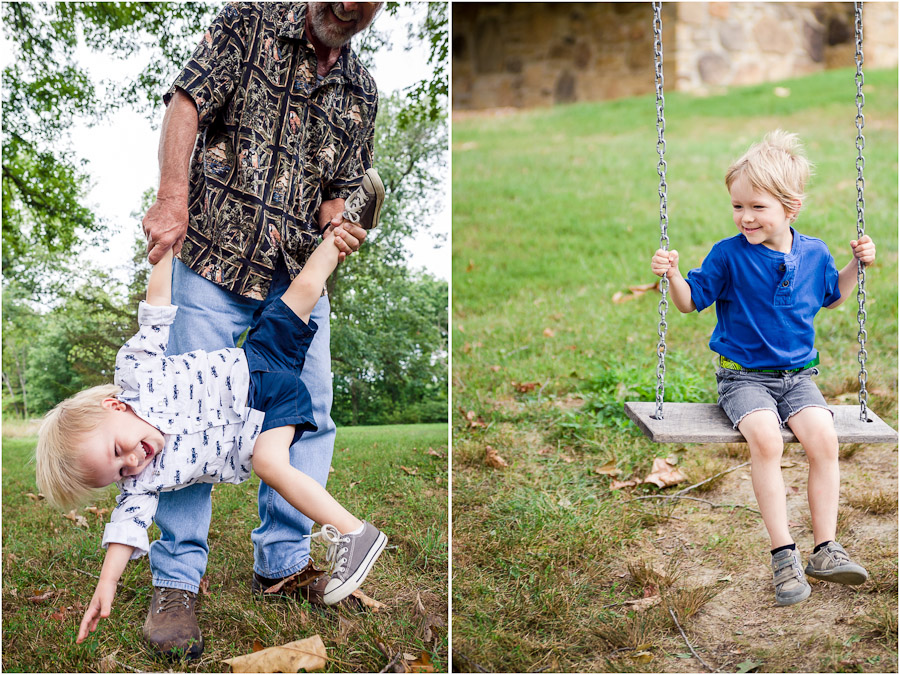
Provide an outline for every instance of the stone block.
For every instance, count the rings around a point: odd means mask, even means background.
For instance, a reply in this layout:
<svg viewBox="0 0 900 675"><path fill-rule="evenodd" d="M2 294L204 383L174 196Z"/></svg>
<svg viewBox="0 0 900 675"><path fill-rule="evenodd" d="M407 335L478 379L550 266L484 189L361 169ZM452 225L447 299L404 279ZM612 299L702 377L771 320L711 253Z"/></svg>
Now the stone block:
<svg viewBox="0 0 900 675"><path fill-rule="evenodd" d="M746 33L743 23L733 21L731 22L725 22L720 25L718 31L720 44L727 50L737 52L745 50L747 42Z"/></svg>
<svg viewBox="0 0 900 675"><path fill-rule="evenodd" d="M790 54L795 47L793 34L784 23L770 17L763 17L754 25L753 34L759 49L764 52L780 54Z"/></svg>
<svg viewBox="0 0 900 675"><path fill-rule="evenodd" d="M697 64L700 77L703 83L708 84L728 84L731 69L729 60L722 54L711 52L705 52L699 58Z"/></svg>

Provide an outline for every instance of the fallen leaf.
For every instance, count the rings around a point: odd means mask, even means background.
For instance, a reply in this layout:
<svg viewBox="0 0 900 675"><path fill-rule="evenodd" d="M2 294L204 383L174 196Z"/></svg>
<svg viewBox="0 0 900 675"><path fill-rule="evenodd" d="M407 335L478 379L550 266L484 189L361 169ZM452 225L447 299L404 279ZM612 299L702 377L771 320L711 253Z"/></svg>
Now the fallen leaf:
<svg viewBox="0 0 900 675"><path fill-rule="evenodd" d="M651 652L645 651L631 653L629 658L631 658L639 663L648 663L653 660L653 656Z"/></svg>
<svg viewBox="0 0 900 675"><path fill-rule="evenodd" d="M27 599L28 601L36 604L44 602L57 594L57 591L52 590L40 591L35 591L33 595L29 596Z"/></svg>
<svg viewBox="0 0 900 675"><path fill-rule="evenodd" d="M308 672L324 669L327 660L325 646L319 634L304 639L292 642L280 646L267 648L253 653L228 659L222 661L230 666L233 673L296 673L302 669Z"/></svg>
<svg viewBox="0 0 900 675"><path fill-rule="evenodd" d="M253 653L261 651L265 648L262 642L257 638L255 638L253 643L253 647L252 649Z"/></svg>
<svg viewBox="0 0 900 675"><path fill-rule="evenodd" d="M311 559L303 569L284 579L266 589L263 593L270 594L283 593L287 595L292 594L295 590L306 586L310 584L325 573L324 571L316 568Z"/></svg>
<svg viewBox="0 0 900 675"><path fill-rule="evenodd" d="M115 659L115 654L119 651L117 650L112 654L102 657L99 662L99 672L104 672L108 673L117 672L121 672L122 670Z"/></svg>
<svg viewBox="0 0 900 675"><path fill-rule="evenodd" d="M662 600L661 596L657 595L652 595L644 598L628 600L623 604L637 611L643 611L659 604Z"/></svg>
<svg viewBox="0 0 900 675"><path fill-rule="evenodd" d="M386 605L368 596L358 589L352 592L351 595L356 598L370 611L375 612L379 611L386 606Z"/></svg>
<svg viewBox="0 0 900 675"><path fill-rule="evenodd" d="M570 499L564 496L560 498L557 502L558 505L564 508L572 507L572 503Z"/></svg>
<svg viewBox="0 0 900 675"><path fill-rule="evenodd" d="M497 372L501 370L501 366L497 365L492 365L491 367L490 365L490 370L494 372Z"/></svg>
<svg viewBox="0 0 900 675"><path fill-rule="evenodd" d="M538 450L538 454L544 456L551 454L553 452L553 448L549 447L550 446L546 446Z"/></svg>
<svg viewBox="0 0 900 675"><path fill-rule="evenodd" d="M44 495L40 493L36 494L30 492L25 494L31 500L36 502L41 500L44 499Z"/></svg>
<svg viewBox="0 0 900 675"><path fill-rule="evenodd" d="M686 480L686 476L679 469L664 458L657 457L654 460L651 472L642 482L654 484L661 488L677 484Z"/></svg>
<svg viewBox="0 0 900 675"><path fill-rule="evenodd" d="M470 428L474 428L485 427L486 425L481 417L478 417L474 411L470 410L470 411L464 413L465 416L469 423Z"/></svg>
<svg viewBox="0 0 900 675"><path fill-rule="evenodd" d="M543 330L543 336L547 338L551 338L555 336L555 331L552 329L548 327Z"/></svg>
<svg viewBox="0 0 900 675"><path fill-rule="evenodd" d="M108 508L99 508L95 506L89 506L84 508L84 511L91 513L100 518L101 518L110 512Z"/></svg>
<svg viewBox="0 0 900 675"><path fill-rule="evenodd" d="M612 459L607 462L603 465L594 469L594 473L601 475L617 476L621 473L619 469L616 468L616 459Z"/></svg>
<svg viewBox="0 0 900 675"><path fill-rule="evenodd" d="M440 458L444 458L444 455L429 447L425 454L436 457Z"/></svg>
<svg viewBox="0 0 900 675"><path fill-rule="evenodd" d="M427 612L419 593L417 593L415 604L415 615L419 617L417 633L425 643L432 642L435 638L436 629L445 627L446 624L441 616Z"/></svg>
<svg viewBox="0 0 900 675"><path fill-rule="evenodd" d="M472 271L476 268L475 267L474 261L470 259L465 269L467 273Z"/></svg>
<svg viewBox="0 0 900 675"><path fill-rule="evenodd" d="M336 471L334 467L332 466L330 466L329 471L329 473L334 473Z"/></svg>
<svg viewBox="0 0 900 675"><path fill-rule="evenodd" d="M658 281L650 283L632 286L627 286L628 292L617 291L612 298L612 302L615 304L621 304L636 298L651 290L658 289L659 283Z"/></svg>
<svg viewBox="0 0 900 675"><path fill-rule="evenodd" d="M351 632L354 632L357 627L356 623L339 614L338 619L339 632L338 630L338 644L347 644Z"/></svg>
<svg viewBox="0 0 900 675"><path fill-rule="evenodd" d="M73 508L69 513L65 514L64 517L71 520L78 526L86 528L90 528L87 519L83 516L76 513Z"/></svg>
<svg viewBox="0 0 900 675"><path fill-rule="evenodd" d="M745 661L737 665L736 673L747 673L752 671L758 668L763 665L762 662Z"/></svg>
<svg viewBox="0 0 900 675"><path fill-rule="evenodd" d="M428 653L423 651L417 659L414 654L404 653L395 668L395 672L406 673L430 673L435 672L434 667L431 661Z"/></svg>
<svg viewBox="0 0 900 675"><path fill-rule="evenodd" d="M508 467L508 463L489 445L486 448L486 452L485 463L494 468L500 469L503 468Z"/></svg>
<svg viewBox="0 0 900 675"><path fill-rule="evenodd" d="M536 389L540 384L540 382L532 382L518 383L514 381L511 384L515 390L521 393L527 393L532 391Z"/></svg>
<svg viewBox="0 0 900 675"><path fill-rule="evenodd" d="M630 479L625 481L613 480L610 485L610 490L616 490L628 487L634 487L639 483L639 479Z"/></svg>
<svg viewBox="0 0 900 675"><path fill-rule="evenodd" d="M209 586L210 582L208 576L203 576L199 584L199 593L202 595L209 595Z"/></svg>
<svg viewBox="0 0 900 675"><path fill-rule="evenodd" d="M413 476L417 475L418 467L411 468L406 466L400 465L400 467L403 471L409 475Z"/></svg>
<svg viewBox="0 0 900 675"><path fill-rule="evenodd" d="M791 95L791 91L789 88L781 87L775 87L773 90L774 95L781 98L786 98Z"/></svg>
<svg viewBox="0 0 900 675"><path fill-rule="evenodd" d="M60 607L58 611L54 613L50 614L49 618L55 620L60 621L64 620L67 613L67 607Z"/></svg>

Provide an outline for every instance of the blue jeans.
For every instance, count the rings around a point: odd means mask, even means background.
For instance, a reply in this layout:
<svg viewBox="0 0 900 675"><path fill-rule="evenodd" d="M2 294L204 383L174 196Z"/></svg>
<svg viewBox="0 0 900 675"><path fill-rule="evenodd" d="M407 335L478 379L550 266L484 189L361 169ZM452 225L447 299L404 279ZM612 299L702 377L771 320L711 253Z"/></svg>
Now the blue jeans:
<svg viewBox="0 0 900 675"><path fill-rule="evenodd" d="M235 346L236 340L252 322L255 312L282 294L290 280L282 262L278 266L266 301L248 299L226 290L194 273L176 259L173 268L173 303L180 307L170 332L169 355L198 349L213 350ZM183 489L161 493L155 520L162 536L151 544L149 556L154 586L183 589L196 593L206 569L208 550L207 540L211 516L211 484L196 484ZM330 416L332 397L330 357L329 300L322 296L310 316L320 326L307 353L301 377L311 396L318 432L308 432L290 448L291 465L325 486L327 480L334 446L335 426ZM276 578L287 576L303 568L309 559L309 539L304 537L311 532L313 522L298 512L266 484L261 482L258 497L260 524L251 534L254 547L254 570L263 577Z"/></svg>

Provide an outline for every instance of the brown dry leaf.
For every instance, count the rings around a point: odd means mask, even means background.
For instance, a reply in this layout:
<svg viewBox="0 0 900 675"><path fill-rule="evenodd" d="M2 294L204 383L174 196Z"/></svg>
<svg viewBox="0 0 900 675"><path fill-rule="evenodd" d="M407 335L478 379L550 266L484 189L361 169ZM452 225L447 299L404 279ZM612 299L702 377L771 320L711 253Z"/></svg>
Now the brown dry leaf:
<svg viewBox="0 0 900 675"><path fill-rule="evenodd" d="M406 673L431 673L435 672L434 667L431 661L429 653L422 651L417 659L413 654L405 653L404 652L395 669L395 672Z"/></svg>
<svg viewBox="0 0 900 675"><path fill-rule="evenodd" d="M630 479L625 481L613 480L610 485L610 490L615 490L622 489L628 487L634 487L639 483L639 479Z"/></svg>
<svg viewBox="0 0 900 675"><path fill-rule="evenodd" d="M46 591L36 590L33 595L32 595L27 598L28 601L36 604L44 602L57 594L57 591L51 589Z"/></svg>
<svg viewBox="0 0 900 675"><path fill-rule="evenodd" d="M553 452L553 448L549 447L550 446L546 446L538 450L538 454L543 456L547 456Z"/></svg>
<svg viewBox="0 0 900 675"><path fill-rule="evenodd" d="M575 459L566 455L561 455L560 458L563 462L568 463L572 463L576 460Z"/></svg>
<svg viewBox="0 0 900 675"><path fill-rule="evenodd" d="M210 584L209 577L205 575L201 579L199 586L199 591L200 595L209 595L209 586Z"/></svg>
<svg viewBox="0 0 900 675"><path fill-rule="evenodd" d="M298 673L301 669L308 672L324 669L327 659L325 646L320 636L316 634L311 637L229 659L223 659L223 662L230 665L233 673Z"/></svg>
<svg viewBox="0 0 900 675"><path fill-rule="evenodd" d="M594 473L601 475L617 476L622 472L616 468L617 459L613 458L615 459L610 460L603 465L594 469Z"/></svg>
<svg viewBox="0 0 900 675"><path fill-rule="evenodd" d="M291 594L297 589L301 588L310 584L325 573L324 571L316 568L311 559L303 569L273 585L266 589L263 593L283 593L287 595Z"/></svg>
<svg viewBox="0 0 900 675"><path fill-rule="evenodd" d="M486 427L486 425L481 417L478 417L475 412L471 410L467 412L460 408L469 423L470 428Z"/></svg>
<svg viewBox="0 0 900 675"><path fill-rule="evenodd" d="M36 494L30 492L25 494L31 500L36 502L41 500L44 499L44 495L42 493Z"/></svg>
<svg viewBox="0 0 900 675"><path fill-rule="evenodd" d="M101 518L110 512L108 508L99 508L95 506L89 506L84 508L84 511L91 513L100 518Z"/></svg>
<svg viewBox="0 0 900 675"><path fill-rule="evenodd" d="M339 614L338 619L339 629L337 642L340 644L347 644L349 635L357 628L356 623Z"/></svg>
<svg viewBox="0 0 900 675"><path fill-rule="evenodd" d="M440 458L444 458L444 455L429 447L425 454L436 457Z"/></svg>
<svg viewBox="0 0 900 675"><path fill-rule="evenodd" d="M465 269L467 273L472 271L475 269L475 265L474 261L470 259Z"/></svg>
<svg viewBox="0 0 900 675"><path fill-rule="evenodd" d="M49 618L55 620L60 621L64 620L67 613L67 607L60 607L57 612L50 614Z"/></svg>
<svg viewBox="0 0 900 675"><path fill-rule="evenodd" d="M253 649L253 653L261 651L265 648L262 642L257 638L255 638L254 641L252 651Z"/></svg>
<svg viewBox="0 0 900 675"><path fill-rule="evenodd" d="M493 365L489 367L492 372L498 372L501 370L501 366L497 365Z"/></svg>
<svg viewBox="0 0 900 675"><path fill-rule="evenodd" d="M613 295L612 300L614 304L621 304L636 298L651 290L658 289L659 285L658 281L649 283L627 287L628 293L620 291L617 292Z"/></svg>
<svg viewBox="0 0 900 675"><path fill-rule="evenodd" d="M543 336L547 338L553 338L555 335L555 331L552 329L548 327L543 330Z"/></svg>
<svg viewBox="0 0 900 675"><path fill-rule="evenodd" d="M686 476L675 465L665 458L658 457L654 459L651 472L642 482L654 484L661 488L677 484L687 480Z"/></svg>
<svg viewBox="0 0 900 675"><path fill-rule="evenodd" d="M334 467L332 466L330 466L329 471L329 473L334 473L336 471Z"/></svg>
<svg viewBox="0 0 900 675"><path fill-rule="evenodd" d="M350 596L357 598L370 612L377 612L386 606L386 605L368 596L358 589L352 592Z"/></svg>
<svg viewBox="0 0 900 675"><path fill-rule="evenodd" d="M536 389L540 384L540 382L530 382L518 383L514 381L511 384L515 390L521 393L527 393L532 391Z"/></svg>
<svg viewBox="0 0 900 675"><path fill-rule="evenodd" d="M407 466L400 465L400 467L403 471L409 475L413 476L417 475L418 468L417 467L413 468L405 467Z"/></svg>
<svg viewBox="0 0 900 675"><path fill-rule="evenodd" d="M426 643L433 641L435 637L435 629L445 627L446 624L441 616L434 614L428 613L424 605L421 600L419 592L417 594L415 604L415 612L416 616L420 617L417 633L422 639Z"/></svg>
<svg viewBox="0 0 900 675"><path fill-rule="evenodd" d="M508 463L489 445L484 449L486 450L485 463L494 468L500 469L503 468L508 467Z"/></svg>
<svg viewBox="0 0 900 675"><path fill-rule="evenodd" d="M624 603L628 607L637 611L643 611L659 604L662 600L661 596L657 595L652 595L650 596L638 599L629 600Z"/></svg>
<svg viewBox="0 0 900 675"><path fill-rule="evenodd" d="M86 528L90 528L87 519L83 516L76 513L73 508L69 513L65 514L64 517L71 520L78 526Z"/></svg>
<svg viewBox="0 0 900 675"><path fill-rule="evenodd" d="M363 481L351 481L349 485L349 489L351 489L356 485L357 485Z"/></svg>
<svg viewBox="0 0 900 675"><path fill-rule="evenodd" d="M99 662L99 672L113 673L114 672L122 672L114 656L118 653L118 649L116 651L101 658Z"/></svg>

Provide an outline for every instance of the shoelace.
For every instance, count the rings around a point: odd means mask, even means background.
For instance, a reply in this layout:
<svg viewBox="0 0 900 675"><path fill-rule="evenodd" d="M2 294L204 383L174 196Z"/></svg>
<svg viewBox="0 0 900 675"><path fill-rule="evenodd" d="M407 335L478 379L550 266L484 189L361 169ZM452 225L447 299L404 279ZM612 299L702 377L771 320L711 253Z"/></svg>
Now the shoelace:
<svg viewBox="0 0 900 675"><path fill-rule="evenodd" d="M361 187L360 189L351 194L349 199L345 204L345 210L342 215L345 219L357 224L360 222L360 212L365 205L366 201L366 195Z"/></svg>
<svg viewBox="0 0 900 675"><path fill-rule="evenodd" d="M326 563L330 563L331 567L330 574L333 575L342 572L347 561L346 559L340 556L344 553L346 553L348 549L341 546L342 542L348 539L342 536L339 530L335 526L328 524L324 524L318 533L307 535L311 540L319 538L323 539L328 545L326 553Z"/></svg>
<svg viewBox="0 0 900 675"><path fill-rule="evenodd" d="M189 603L190 597L187 592L179 589L160 589L160 596L159 605L157 609L157 613L167 612L179 605L183 605L188 610L190 607Z"/></svg>

